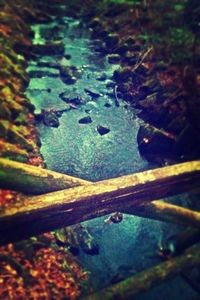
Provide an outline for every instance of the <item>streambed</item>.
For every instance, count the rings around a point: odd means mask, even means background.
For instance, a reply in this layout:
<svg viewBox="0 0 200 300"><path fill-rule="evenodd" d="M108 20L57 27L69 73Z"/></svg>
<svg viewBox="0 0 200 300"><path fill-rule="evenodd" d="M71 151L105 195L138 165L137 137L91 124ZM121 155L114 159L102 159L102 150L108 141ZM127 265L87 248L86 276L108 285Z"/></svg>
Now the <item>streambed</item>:
<svg viewBox="0 0 200 300"><path fill-rule="evenodd" d="M34 44L43 43L53 37L52 30L57 25L60 29L56 35L63 41L65 47L63 56L41 56L36 60L30 61L28 71L32 77L26 93L36 108L35 113L40 114L42 110L49 111L62 111L59 117L59 126L55 127L46 126L41 120L37 125L42 143L41 151L48 169L94 181L115 177L140 171L152 167L139 154L136 140L140 122L131 107L116 96L112 80L113 71L120 66L109 64L105 58L95 51L97 41L90 39L90 31L83 26L79 21L71 18L63 18L46 25L41 24L32 26L35 33ZM132 216L124 215L123 222L116 224L105 223L106 216L85 222L99 246L99 254L94 256L88 255L81 251L78 257L82 264L91 274L90 278L91 286L95 289L99 289L111 283L114 279L127 277L158 262L159 258L155 254L159 243L165 233L176 232L175 226L168 226L157 221L153 221ZM165 284L165 288L159 287L147 294L141 295L136 299L176 299L177 294L182 290L183 280L179 278L169 284ZM57 61L64 66L75 66L81 74L75 84L66 84L61 80L58 69L50 66ZM62 98L62 93L73 95L80 95L80 103L66 103ZM193 291L185 284L185 291L181 298L186 300ZM43 72L44 76L38 76L38 72Z"/></svg>

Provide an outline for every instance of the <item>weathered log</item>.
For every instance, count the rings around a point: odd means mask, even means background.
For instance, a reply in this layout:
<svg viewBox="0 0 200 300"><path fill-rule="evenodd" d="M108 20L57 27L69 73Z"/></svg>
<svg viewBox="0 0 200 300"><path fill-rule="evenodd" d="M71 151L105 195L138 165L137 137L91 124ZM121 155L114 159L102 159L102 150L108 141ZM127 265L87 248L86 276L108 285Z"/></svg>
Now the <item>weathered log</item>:
<svg viewBox="0 0 200 300"><path fill-rule="evenodd" d="M33 194L39 194L66 189L72 187L86 184L90 183L87 181L56 172L41 168L18 162L9 160L8 159L0 158L0 188L6 188L19 191L24 193Z"/></svg>
<svg viewBox="0 0 200 300"><path fill-rule="evenodd" d="M156 169L138 173L113 179L106 180L96 183L84 186L75 187L70 189L32 197L27 197L25 204L15 206L5 210L0 215L0 231L1 243L4 243L24 238L61 227L74 224L86 220L107 214L114 211L122 211L131 207L140 205L145 202L148 202L161 197L170 196L190 190L199 186L200 176L200 161L194 161Z"/></svg>
<svg viewBox="0 0 200 300"><path fill-rule="evenodd" d="M154 219L157 220L174 223L177 224L198 227L200 227L200 212L196 211L176 205L164 202L160 200L156 200L149 203L144 203L140 205L132 207L130 207L126 210L122 211L128 214L133 214L141 217Z"/></svg>
<svg viewBox="0 0 200 300"><path fill-rule="evenodd" d="M117 299L119 300L130 299L132 300L137 298L135 296L142 292L146 291L168 279L172 278L181 273L193 267L197 267L200 263L200 245L194 245L186 250L182 255L172 258L164 262L149 269L139 273L121 282L104 289L97 293L90 295L83 299L88 300L106 300Z"/></svg>
<svg viewBox="0 0 200 300"><path fill-rule="evenodd" d="M23 192L27 192L30 194L37 194L46 193L52 191L56 191L60 189L81 185L92 184L92 182L87 181L55 172L26 164L21 163L1 158L0 159L0 184L3 188L7 187L12 189L16 189ZM159 201L155 201L150 203L146 203L142 205L135 206L124 212L130 214L153 219L175 223L188 225L193 226L199 226L200 219L199 218L199 213L198 213Z"/></svg>

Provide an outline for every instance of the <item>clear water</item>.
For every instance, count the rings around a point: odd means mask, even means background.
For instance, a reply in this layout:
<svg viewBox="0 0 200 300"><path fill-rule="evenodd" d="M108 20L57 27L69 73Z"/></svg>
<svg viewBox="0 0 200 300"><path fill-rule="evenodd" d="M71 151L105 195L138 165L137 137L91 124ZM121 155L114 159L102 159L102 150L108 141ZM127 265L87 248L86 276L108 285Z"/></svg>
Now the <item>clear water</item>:
<svg viewBox="0 0 200 300"><path fill-rule="evenodd" d="M139 121L132 110L122 100L117 107L112 88L108 89L106 85L111 78L113 71L119 66L107 64L106 58L101 58L94 50L94 41L90 41L90 32L80 25L78 21L68 18L62 20L62 28L60 35L65 45L65 54L71 54L71 60L61 59L64 64L73 64L81 70L81 78L73 85L65 85L59 77L58 70L37 67L35 62L30 62L28 70L41 70L55 74L55 78L47 76L40 78L32 78L28 87L27 94L36 108L36 113L44 109L65 109L67 104L59 98L59 94L67 90L78 92L86 103L74 109L70 109L61 116L59 128L46 127L43 123L37 124L42 143L41 152L49 169L93 181L109 178L132 173L146 169L150 167L146 161L139 155L136 138L139 125ZM155 254L158 244L165 232L171 233L176 231L176 227L164 225L160 222L131 216L125 215L122 223L109 225L104 222L107 216L85 222L101 248L98 256L91 256L81 252L79 258L84 267L91 272L91 285L95 290L108 285L113 277L118 274L129 276L159 262ZM180 277L162 286L157 287L148 293L138 296L137 299L176 299L184 285L184 292L181 299L189 299L195 293L185 285ZM58 21L49 25L34 25L35 37L34 43L44 43L42 36L43 29L51 30L51 26L56 25ZM97 99L92 99L84 90L85 88L97 91L103 95ZM101 136L96 129L100 125L109 128L110 132ZM89 124L80 124L79 120L86 116L90 116L93 121ZM59 58L47 56L42 56L39 61L48 61L52 62ZM95 78L106 72L107 81L99 81ZM110 103L110 107L105 107L106 103ZM46 91L51 87L51 92Z"/></svg>

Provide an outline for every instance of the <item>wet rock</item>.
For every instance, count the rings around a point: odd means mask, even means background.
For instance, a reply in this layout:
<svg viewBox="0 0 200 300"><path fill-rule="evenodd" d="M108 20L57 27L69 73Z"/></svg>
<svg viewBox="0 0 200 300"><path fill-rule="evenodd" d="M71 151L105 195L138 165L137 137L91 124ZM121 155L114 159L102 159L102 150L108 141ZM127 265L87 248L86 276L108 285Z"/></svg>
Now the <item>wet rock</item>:
<svg viewBox="0 0 200 300"><path fill-rule="evenodd" d="M72 91L66 91L61 93L60 92L59 97L65 102L71 104L79 105L84 103L84 101L82 97L77 93Z"/></svg>
<svg viewBox="0 0 200 300"><path fill-rule="evenodd" d="M80 71L78 71L78 69L74 66L60 66L59 71L60 69L60 77L62 81L66 84L74 84L78 79L79 77L80 79Z"/></svg>
<svg viewBox="0 0 200 300"><path fill-rule="evenodd" d="M82 118L78 121L79 123L80 124L88 124L92 123L92 120L90 116L87 116Z"/></svg>
<svg viewBox="0 0 200 300"><path fill-rule="evenodd" d="M89 27L92 28L102 27L102 22L100 18L96 17L92 19L89 24Z"/></svg>
<svg viewBox="0 0 200 300"><path fill-rule="evenodd" d="M59 73L54 73L45 71L41 71L37 70L38 71L30 71L28 72L31 79L32 78L39 78L48 77L57 78L59 75Z"/></svg>
<svg viewBox="0 0 200 300"><path fill-rule="evenodd" d="M113 48L117 47L119 40L119 39L118 35L114 33L109 33L111 34L108 34L104 40L105 40L106 47L109 49L113 49Z"/></svg>
<svg viewBox="0 0 200 300"><path fill-rule="evenodd" d="M95 79L99 80L97 81L104 81L108 78L107 77L106 73L103 73Z"/></svg>
<svg viewBox="0 0 200 300"><path fill-rule="evenodd" d="M131 78L132 77L132 73L131 70L127 69L124 68L124 69L115 70L113 74L113 79L117 82L125 82Z"/></svg>
<svg viewBox="0 0 200 300"><path fill-rule="evenodd" d="M56 42L54 43L42 45L34 45L28 47L30 48L26 49L32 53L32 54L39 55L64 55L64 46L62 42Z"/></svg>
<svg viewBox="0 0 200 300"><path fill-rule="evenodd" d="M98 255L99 253L99 248L98 244L97 244L87 228L86 227L79 224L73 227L77 235L78 242L81 248L86 254L93 255Z"/></svg>
<svg viewBox="0 0 200 300"><path fill-rule="evenodd" d="M70 60L71 59L71 55L70 54L66 54L65 56L64 54L65 59Z"/></svg>
<svg viewBox="0 0 200 300"><path fill-rule="evenodd" d="M137 52L141 51L141 46L137 44L138 45L134 44L136 45L132 45L131 48L132 51Z"/></svg>
<svg viewBox="0 0 200 300"><path fill-rule="evenodd" d="M136 41L135 40L134 38L130 37L126 39L126 43L129 47L134 45Z"/></svg>
<svg viewBox="0 0 200 300"><path fill-rule="evenodd" d="M118 54L110 54L106 57L108 58L108 62L111 64L115 64L119 63L120 59L120 55Z"/></svg>
<svg viewBox="0 0 200 300"><path fill-rule="evenodd" d="M139 66L136 70L135 72L138 74L143 76L147 76L148 75L147 72L148 74L148 69L144 66L143 65L139 65Z"/></svg>
<svg viewBox="0 0 200 300"><path fill-rule="evenodd" d="M92 98L97 98L101 96L103 95L97 91L93 89L91 89L85 88L84 91L89 94Z"/></svg>
<svg viewBox="0 0 200 300"><path fill-rule="evenodd" d="M152 161L156 161L157 158L162 157L170 157L175 154L174 153L175 137L171 134L148 124L147 124L140 126L137 137L138 147L141 155L145 157L147 160Z"/></svg>
<svg viewBox="0 0 200 300"><path fill-rule="evenodd" d="M97 130L100 135L104 135L110 132L110 129L106 127L99 125L97 126Z"/></svg>
<svg viewBox="0 0 200 300"><path fill-rule="evenodd" d="M112 214L103 222L110 224L113 224L111 223L115 224L120 223L123 219L123 214L120 212L116 212Z"/></svg>
<svg viewBox="0 0 200 300"><path fill-rule="evenodd" d="M72 226L69 226L55 231L54 235L57 243L60 246L64 246L68 248L74 255L77 255L79 252L79 244L78 240L77 235Z"/></svg>
<svg viewBox="0 0 200 300"><path fill-rule="evenodd" d="M138 57L132 52L131 51L127 51L123 57L123 61L129 63L129 65L132 64L130 65L135 65L138 61Z"/></svg>
<svg viewBox="0 0 200 300"><path fill-rule="evenodd" d="M124 56L126 52L127 52L129 48L128 44L124 43L124 44L118 47L115 51L115 52L121 56L123 55Z"/></svg>
<svg viewBox="0 0 200 300"><path fill-rule="evenodd" d="M43 121L43 122L46 126L58 128L57 127L60 125L59 120L59 119L56 112L52 110L47 111L43 110L42 109Z"/></svg>
<svg viewBox="0 0 200 300"><path fill-rule="evenodd" d="M107 108L112 107L112 104L108 102L107 102L103 105Z"/></svg>

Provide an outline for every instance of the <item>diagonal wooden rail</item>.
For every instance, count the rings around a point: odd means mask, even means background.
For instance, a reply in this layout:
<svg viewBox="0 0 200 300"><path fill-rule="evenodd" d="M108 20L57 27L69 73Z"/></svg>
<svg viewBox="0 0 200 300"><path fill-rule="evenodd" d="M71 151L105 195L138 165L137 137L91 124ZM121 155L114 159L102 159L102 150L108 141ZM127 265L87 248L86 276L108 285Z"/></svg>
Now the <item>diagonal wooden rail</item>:
<svg viewBox="0 0 200 300"><path fill-rule="evenodd" d="M19 204L3 211L0 215L0 243L4 243L17 240L61 227L74 224L86 220L107 214L114 211L126 211L130 208L132 209L158 198L169 196L184 192L199 187L200 179L200 161L194 161L137 173L135 174L107 180L91 184L82 183L83 186L74 187L66 190L59 191L37 196L30 196L26 198L23 204Z"/></svg>

